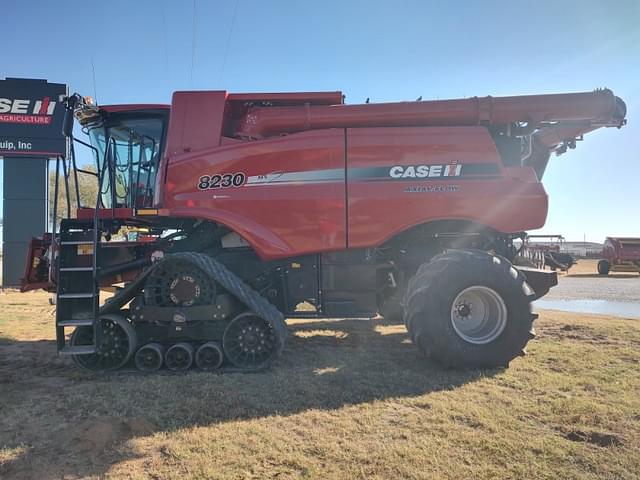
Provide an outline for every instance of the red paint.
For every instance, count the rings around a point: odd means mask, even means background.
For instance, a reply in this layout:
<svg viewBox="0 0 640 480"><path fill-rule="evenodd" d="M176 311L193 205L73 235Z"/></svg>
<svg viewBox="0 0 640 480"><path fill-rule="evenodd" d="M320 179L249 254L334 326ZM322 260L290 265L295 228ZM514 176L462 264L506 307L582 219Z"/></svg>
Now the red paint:
<svg viewBox="0 0 640 480"><path fill-rule="evenodd" d="M170 192L165 193L163 207L168 208L170 216L205 218L219 222L236 231L255 247L262 258L273 258L313 252L344 249L346 245L345 218L345 192L344 181L328 183L288 185L266 185L199 191L197 187L199 176L237 172L243 172L247 177L274 173L280 171L287 172L312 171L322 169L344 169L344 129L306 132L287 137L275 138L259 142L245 142L207 150L194 154L184 154L169 158L167 180L177 186Z"/></svg>
<svg viewBox="0 0 640 480"><path fill-rule="evenodd" d="M501 163L493 141L484 127L414 127L408 128L348 129L348 168L361 167L422 164L449 164L457 161L465 166L475 164L495 164L499 171L498 178L482 179L448 178L423 181L412 179L376 182L349 180L348 186L349 208L349 247L368 247L380 244L397 234L413 226L431 221L447 219L471 220L491 227L502 232L518 232L543 226L547 212L547 196L542 186L534 177L531 182L525 183L508 175ZM458 192L426 193L406 193L405 189L413 185L420 186L454 185L460 187Z"/></svg>
<svg viewBox="0 0 640 480"><path fill-rule="evenodd" d="M110 113L125 112L129 111L152 110L169 110L171 107L171 105L163 104L121 104L117 105L112 105L100 106L100 109Z"/></svg>
<svg viewBox="0 0 640 480"><path fill-rule="evenodd" d="M338 127L415 126L462 126L519 122L527 122L536 126L545 121L564 122L591 122L619 126L624 119L626 107L609 89L595 92L505 97L473 97L468 99L352 105L273 107L250 107L238 126L238 134L243 137L260 138L273 134L315 129Z"/></svg>
<svg viewBox="0 0 640 480"><path fill-rule="evenodd" d="M133 209L129 208L116 208L112 210L110 209L100 209L98 213L99 218L109 219L107 218L116 218L120 219L131 218L133 215ZM94 216L95 209L91 208L81 208L76 210L78 219L88 220L92 220Z"/></svg>
<svg viewBox="0 0 640 480"><path fill-rule="evenodd" d="M50 103L50 99L49 97L45 97L42 102L41 107L39 111L39 114L46 114Z"/></svg>
<svg viewBox="0 0 640 480"><path fill-rule="evenodd" d="M355 105L343 105L341 92L316 93L232 94L223 91L174 93L165 150L157 180L154 200L156 208L164 208L162 215L208 219L225 225L245 238L264 260L349 248L374 247L413 226L447 218L474 221L508 234L543 227L547 212L547 196L539 180L551 152L587 132L603 126L623 126L626 109L623 101L606 90L586 93L495 98L491 97L437 101ZM329 181L276 183L204 190L198 190L199 177L241 173L247 177L276 179L280 173L311 174L320 170L334 172ZM523 166L504 166L487 126L520 129L523 134L533 133L531 154ZM389 167L442 165L442 177L392 179ZM116 105L103 108L109 112L170 108L163 105ZM447 165L460 164L463 177L443 176ZM383 178L367 179L358 176L364 169L377 168ZM475 166L489 166L491 174L463 176Z"/></svg>
<svg viewBox="0 0 640 480"><path fill-rule="evenodd" d="M613 265L626 262L638 264L638 268L640 271L640 238L620 237L607 237L603 246L602 257L608 261Z"/></svg>

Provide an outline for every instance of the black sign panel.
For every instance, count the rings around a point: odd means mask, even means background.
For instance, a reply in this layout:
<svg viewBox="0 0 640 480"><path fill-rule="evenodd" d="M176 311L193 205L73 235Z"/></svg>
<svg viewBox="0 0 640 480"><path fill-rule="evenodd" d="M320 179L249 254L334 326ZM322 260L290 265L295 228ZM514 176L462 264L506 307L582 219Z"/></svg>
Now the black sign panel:
<svg viewBox="0 0 640 480"><path fill-rule="evenodd" d="M20 79L9 78L0 81L0 155L9 156L37 156L41 157L65 155L67 142L62 133L62 126L64 114L64 108L61 101L63 97L67 95L67 87L63 84L49 83L45 80Z"/></svg>

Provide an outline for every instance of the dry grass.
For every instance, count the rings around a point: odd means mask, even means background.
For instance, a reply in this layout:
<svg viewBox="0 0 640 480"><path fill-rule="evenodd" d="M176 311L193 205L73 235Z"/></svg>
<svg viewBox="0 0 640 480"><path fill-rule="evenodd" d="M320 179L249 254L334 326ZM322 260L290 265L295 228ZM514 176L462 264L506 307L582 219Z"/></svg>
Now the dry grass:
<svg viewBox="0 0 640 480"><path fill-rule="evenodd" d="M447 478L638 478L640 470L640 322L546 311L538 322L539 338L530 344L528 357L515 360L509 370L445 372L425 361L408 341L403 327L382 325L366 321L292 321L286 353L272 370L257 374L117 375L93 376L76 371L67 359L56 357L53 343L52 312L44 294L0 294L0 445L0 478L37 478Z"/></svg>

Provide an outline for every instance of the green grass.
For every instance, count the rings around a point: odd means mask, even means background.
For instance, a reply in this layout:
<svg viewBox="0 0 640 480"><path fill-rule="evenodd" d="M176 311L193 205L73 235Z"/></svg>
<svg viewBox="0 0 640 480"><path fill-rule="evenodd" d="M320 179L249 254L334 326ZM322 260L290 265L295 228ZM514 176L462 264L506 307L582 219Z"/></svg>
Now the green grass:
<svg viewBox="0 0 640 480"><path fill-rule="evenodd" d="M638 478L640 470L640 321L547 312L537 321L538 339L530 343L527 357L516 359L508 370L446 372L424 360L407 338L405 328L362 321L293 321L285 353L271 371L255 374L142 375L134 373L95 377L75 370L68 360L55 356L51 311L43 294L1 294L0 300L0 478L10 478L278 478Z"/></svg>

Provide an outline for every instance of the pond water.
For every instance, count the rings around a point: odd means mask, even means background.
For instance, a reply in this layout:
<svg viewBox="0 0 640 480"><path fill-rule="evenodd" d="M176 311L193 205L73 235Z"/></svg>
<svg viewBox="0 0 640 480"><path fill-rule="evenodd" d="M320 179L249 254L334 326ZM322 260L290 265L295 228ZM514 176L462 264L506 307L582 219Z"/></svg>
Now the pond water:
<svg viewBox="0 0 640 480"><path fill-rule="evenodd" d="M598 314L640 319L640 302L627 302L617 301L588 299L572 300L539 299L533 303L534 309L551 310L556 310L579 313L583 313Z"/></svg>

